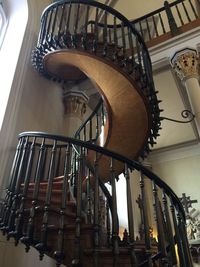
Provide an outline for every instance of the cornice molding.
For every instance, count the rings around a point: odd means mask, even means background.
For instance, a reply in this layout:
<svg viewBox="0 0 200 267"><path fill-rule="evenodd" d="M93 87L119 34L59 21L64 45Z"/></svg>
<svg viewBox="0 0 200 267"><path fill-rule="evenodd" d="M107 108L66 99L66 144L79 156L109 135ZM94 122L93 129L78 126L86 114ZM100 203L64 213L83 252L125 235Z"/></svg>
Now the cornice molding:
<svg viewBox="0 0 200 267"><path fill-rule="evenodd" d="M185 33L183 33L166 41L151 48L149 48L153 69L155 71L159 71L167 66L170 66L169 59L169 58L175 51L180 50L186 47L195 47L200 46L200 42L199 38L200 32L200 26L199 26Z"/></svg>
<svg viewBox="0 0 200 267"><path fill-rule="evenodd" d="M153 151L149 156L148 159L152 164L154 163L158 163L170 161L178 160L191 157L200 156L200 144L197 140L193 140L193 141L188 142L166 148L158 149L157 151Z"/></svg>

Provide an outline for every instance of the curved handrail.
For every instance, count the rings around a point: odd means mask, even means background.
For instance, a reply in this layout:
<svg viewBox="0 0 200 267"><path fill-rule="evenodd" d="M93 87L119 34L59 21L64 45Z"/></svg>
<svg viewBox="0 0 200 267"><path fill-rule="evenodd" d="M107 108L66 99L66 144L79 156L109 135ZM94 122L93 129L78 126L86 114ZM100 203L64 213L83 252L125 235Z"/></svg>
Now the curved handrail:
<svg viewBox="0 0 200 267"><path fill-rule="evenodd" d="M94 109L90 115L83 123L78 129L75 134L74 137L76 139L78 138L79 139L81 131L85 129L84 128L96 115L99 111L103 104L103 99L101 98Z"/></svg>
<svg viewBox="0 0 200 267"><path fill-rule="evenodd" d="M167 195L170 195L173 201L177 205L178 209L182 212L183 218L185 218L185 213L182 205L179 199L172 189L161 179L155 174L145 167L140 163L134 160L131 160L119 154L101 147L97 146L97 145L81 141L73 138L67 137L60 135L56 135L44 132L24 132L20 134L19 135L19 139L22 137L38 137L51 139L59 141L66 142L92 150L105 155L106 156L113 158L116 160L126 163L131 169L135 169L138 171L142 171L143 174L156 183L159 187L164 188Z"/></svg>

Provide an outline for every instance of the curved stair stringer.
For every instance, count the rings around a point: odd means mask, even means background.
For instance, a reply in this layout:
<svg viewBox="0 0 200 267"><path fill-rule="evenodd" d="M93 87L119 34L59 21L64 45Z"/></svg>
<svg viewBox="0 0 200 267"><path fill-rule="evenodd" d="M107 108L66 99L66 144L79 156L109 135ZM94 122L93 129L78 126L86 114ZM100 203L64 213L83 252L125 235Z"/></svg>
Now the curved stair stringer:
<svg viewBox="0 0 200 267"><path fill-rule="evenodd" d="M104 133L98 141L99 145L118 153L131 159L136 159L141 153L147 142L150 126L149 112L146 99L142 92L138 90L138 87L134 80L121 70L115 65L107 62L101 58L84 52L61 49L47 54L44 58L43 62L45 70L49 73L62 79L65 79L65 66L69 67L70 65L78 68L97 84L97 89L104 97L110 106L111 114L110 115L111 123L108 124L112 126ZM102 170L108 169L110 168L105 168L106 158L102 158L99 163L100 175L104 182L109 175ZM115 166L119 174L122 170L120 166ZM91 155L89 160L90 162L94 160L94 155Z"/></svg>

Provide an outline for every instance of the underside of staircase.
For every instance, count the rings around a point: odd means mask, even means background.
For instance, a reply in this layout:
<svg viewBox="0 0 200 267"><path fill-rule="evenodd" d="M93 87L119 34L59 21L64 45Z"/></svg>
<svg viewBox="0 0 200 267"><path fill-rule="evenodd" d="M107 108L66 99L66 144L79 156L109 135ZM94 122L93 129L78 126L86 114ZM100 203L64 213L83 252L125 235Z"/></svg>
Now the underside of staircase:
<svg viewBox="0 0 200 267"><path fill-rule="evenodd" d="M10 182L1 212L1 229L8 238L14 238L17 245L19 241L25 244L27 253L32 246L39 251L41 260L45 254L55 259L58 266L64 264L69 267L113 267L145 266L152 267L173 266L190 267L192 264L186 235L184 211L177 196L161 179L140 164L137 160L146 156L154 145L160 128L160 111L153 81L151 61L143 39L127 19L115 10L94 1L72 0L70 1L59 1L46 8L41 19L41 27L37 46L33 52L32 58L33 64L39 73L52 80L63 83L69 80L77 83L89 78L101 97L101 102L88 119L79 129L74 138L37 132L29 132L20 134L10 178ZM124 175L127 191L126 201L128 226L121 238L119 234L119 224L116 185L120 174ZM134 210L132 206L132 196L130 180L135 169L140 173L140 196L141 230L140 237L135 236ZM152 209L148 209L149 195L145 179L151 182ZM150 217L155 217L156 237L150 234Z"/></svg>

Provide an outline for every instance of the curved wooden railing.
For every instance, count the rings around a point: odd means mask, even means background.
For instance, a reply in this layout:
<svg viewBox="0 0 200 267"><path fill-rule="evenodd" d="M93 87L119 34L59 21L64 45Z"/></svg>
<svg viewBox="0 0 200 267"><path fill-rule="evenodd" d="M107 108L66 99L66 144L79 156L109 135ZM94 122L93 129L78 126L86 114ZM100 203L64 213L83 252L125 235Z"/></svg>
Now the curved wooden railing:
<svg viewBox="0 0 200 267"><path fill-rule="evenodd" d="M20 238L28 246L33 246L39 250L42 256L45 252L56 259L58 264L64 263L70 266L79 266L82 262L83 266L93 266L94 262L103 263L101 258L102 248L107 249L111 254L111 259L118 265L122 248L127 250L127 259L136 266L146 266L147 261L152 267L157 262L162 262L161 266L175 266L178 259L182 267L192 266L185 228L184 210L178 198L168 185L164 183L161 179L139 163L131 160L93 144L66 137L36 132L27 132L19 135L19 143L11 172L10 183L1 213L1 228L3 232L15 237L17 243ZM127 197L124 203L127 208L127 225L126 238L120 241L118 229L118 215L116 186L118 179L124 179L127 190ZM106 207L107 198L99 191L99 179L98 158L104 156L110 162L109 173L110 190L112 197L112 218ZM139 183L139 192L141 199L140 207L142 216L142 240L138 240L135 235L137 226L134 220L137 210L136 204L132 201L133 197L131 189L132 170L140 171L140 179L134 181L134 188ZM68 208L70 204L70 180L77 175L77 192L75 200L75 221L69 220L69 216L73 217ZM94 234L88 234L92 239L88 244L82 243L84 232L87 227L91 227ZM123 170L124 178L118 176L115 169L116 161L124 165ZM87 160L91 150L97 155L93 165L87 166ZM66 234L70 230L71 224L75 224L74 231L73 246ZM80 154L76 160L72 160L72 154L73 146L78 147ZM149 228L153 224L156 235L154 242L149 233ZM94 261L91 265L87 261L88 253L93 255ZM103 219L99 210L100 205L105 214ZM87 186L82 182L87 176ZM54 197L58 190L60 194L58 198ZM149 180L152 185L148 186L145 180ZM52 244L52 235L57 242ZM53 214L56 214L56 220L52 219ZM45 184L46 191L42 192ZM174 252L177 245L177 254ZM57 185L61 186L60 192ZM142 253L146 252L141 258Z"/></svg>

